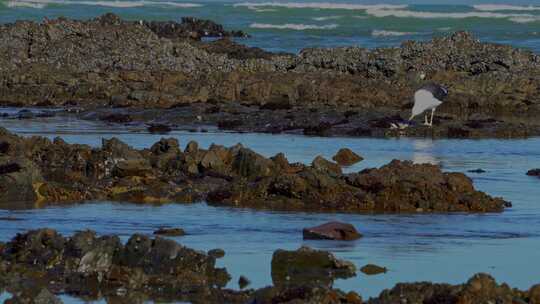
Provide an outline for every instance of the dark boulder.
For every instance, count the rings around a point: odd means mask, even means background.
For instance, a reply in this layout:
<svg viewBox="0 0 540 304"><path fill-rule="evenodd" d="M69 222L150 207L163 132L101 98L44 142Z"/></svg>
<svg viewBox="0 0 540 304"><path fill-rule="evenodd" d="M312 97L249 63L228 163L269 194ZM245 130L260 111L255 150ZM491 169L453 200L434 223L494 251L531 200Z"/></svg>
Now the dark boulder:
<svg viewBox="0 0 540 304"><path fill-rule="evenodd" d="M159 228L159 229L153 232L153 234L157 235L170 236L183 236L186 234L184 230L180 228Z"/></svg>
<svg viewBox="0 0 540 304"><path fill-rule="evenodd" d="M363 160L363 158L351 150L347 148L341 148L332 159L338 163L339 165L346 166L350 166L355 164Z"/></svg>
<svg viewBox="0 0 540 304"><path fill-rule="evenodd" d="M387 271L387 268L372 264L368 264L360 268L360 271L365 274L368 275L375 275L388 272Z"/></svg>
<svg viewBox="0 0 540 304"><path fill-rule="evenodd" d="M353 225L345 223L337 222L330 222L317 226L303 229L303 239L317 239L340 240L347 240L345 241L355 240L363 236L357 230Z"/></svg>

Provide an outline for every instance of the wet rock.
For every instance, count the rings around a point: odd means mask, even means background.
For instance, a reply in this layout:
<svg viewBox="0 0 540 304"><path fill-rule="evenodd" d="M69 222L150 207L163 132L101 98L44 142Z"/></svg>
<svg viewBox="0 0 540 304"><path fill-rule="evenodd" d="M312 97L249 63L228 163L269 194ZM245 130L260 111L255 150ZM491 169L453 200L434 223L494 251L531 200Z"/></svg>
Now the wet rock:
<svg viewBox="0 0 540 304"><path fill-rule="evenodd" d="M25 109L20 111L19 111L17 115L18 119L32 119L36 116L35 115L32 111Z"/></svg>
<svg viewBox="0 0 540 304"><path fill-rule="evenodd" d="M163 134L164 134L168 133L172 131L172 128L167 125L163 124L151 124L147 128L150 133Z"/></svg>
<svg viewBox="0 0 540 304"><path fill-rule="evenodd" d="M472 170L468 170L469 173L475 173L479 174L486 173L486 171L480 168Z"/></svg>
<svg viewBox="0 0 540 304"><path fill-rule="evenodd" d="M355 276L356 270L355 266L350 262L338 259L332 254L328 252L315 250L305 246L293 251L281 250L275 251L272 258L272 279L275 286L289 286L316 285L331 286L334 279L339 278L347 278Z"/></svg>
<svg viewBox="0 0 540 304"><path fill-rule="evenodd" d="M91 200L111 200L158 204L170 202L196 202L204 200L213 205L262 209L361 212L498 212L511 205L507 202L475 190L470 178L460 173L443 173L437 165L416 165L409 162L394 161L380 168L343 175L340 166L321 157L317 157L311 166L300 164L290 164L283 154L268 158L240 145L229 148L212 144L208 150L200 149L195 142L190 142L183 153L176 138L162 139L148 149L137 150L115 138L104 140L100 149L82 145L68 144L58 137L52 141L40 137L22 138L0 128L0 141L8 144L7 154L0 154L0 191L0 201L52 203Z"/></svg>
<svg viewBox="0 0 540 304"><path fill-rule="evenodd" d="M294 303L317 304L321 303L330 304L362 304L362 298L354 292L345 293L339 290L318 286L292 286L287 288L277 287L269 287L260 289L255 292L248 303L266 304L281 303Z"/></svg>
<svg viewBox="0 0 540 304"><path fill-rule="evenodd" d="M11 145L7 142L0 142L0 154L7 154L9 150L10 146Z"/></svg>
<svg viewBox="0 0 540 304"><path fill-rule="evenodd" d="M360 271L365 274L368 275L375 275L388 272L387 271L387 268L372 264L368 264L360 268Z"/></svg>
<svg viewBox="0 0 540 304"><path fill-rule="evenodd" d="M247 37L249 36L241 31L228 31L224 30L223 26L210 20L205 20L192 17L183 17L180 23L172 21L157 21L143 22L143 25L147 26L153 32L160 37L172 39L187 38L199 40L204 37Z"/></svg>
<svg viewBox="0 0 540 304"><path fill-rule="evenodd" d="M159 228L159 229L153 232L153 234L157 235L172 236L183 236L186 234L184 230L180 228Z"/></svg>
<svg viewBox="0 0 540 304"><path fill-rule="evenodd" d="M317 226L303 229L303 239L317 239L340 240L347 240L345 241L355 240L363 236L357 230L353 225L345 223L337 222L330 222Z"/></svg>
<svg viewBox="0 0 540 304"><path fill-rule="evenodd" d="M215 259L200 252L182 246L171 240L159 238L151 239L143 235L133 235L124 246L118 237L114 236L97 237L94 231L79 232L71 238L67 238L50 229L40 229L17 235L0 250L0 275L12 283L20 279L28 286L43 288L53 287L70 295L115 295L120 288L131 294L136 290L145 294L151 299L165 298L178 301L185 301L201 303L216 303L219 297L244 297L244 295L219 291L231 279L226 270L215 267Z"/></svg>
<svg viewBox="0 0 540 304"><path fill-rule="evenodd" d="M340 166L332 162L327 160L321 156L317 156L312 162L312 166L316 169L329 173L329 174L337 176L342 174L342 171Z"/></svg>
<svg viewBox="0 0 540 304"><path fill-rule="evenodd" d="M240 276L239 279L238 283L240 288L240 289L244 289L246 287L251 283L249 279L248 279L244 276Z"/></svg>
<svg viewBox="0 0 540 304"><path fill-rule="evenodd" d="M341 148L332 159L342 166L350 166L355 164L363 160L363 158L351 150L347 148Z"/></svg>
<svg viewBox="0 0 540 304"><path fill-rule="evenodd" d="M533 286L529 289L529 293L528 295L530 304L540 304L540 284L538 284Z"/></svg>
<svg viewBox="0 0 540 304"><path fill-rule="evenodd" d="M58 297L53 294L47 289L43 288L38 290L26 289L22 292L13 296L11 299L7 299L4 303L9 304L59 304L63 303Z"/></svg>
<svg viewBox="0 0 540 304"><path fill-rule="evenodd" d="M213 249L209 251L208 250L208 255L217 259L222 258L225 256L225 251L222 249L216 248L218 249Z"/></svg>
<svg viewBox="0 0 540 304"><path fill-rule="evenodd" d="M529 176L533 176L540 177L540 169L532 169L528 171L527 174Z"/></svg>
<svg viewBox="0 0 540 304"><path fill-rule="evenodd" d="M128 123L133 121L133 118L128 114L122 114L118 113L116 114L112 114L102 117L101 118L102 121L105 121L111 123Z"/></svg>
<svg viewBox="0 0 540 304"><path fill-rule="evenodd" d="M409 303L461 303L465 304L482 303L526 303L524 293L511 289L507 284L497 284L495 280L490 276L486 274L475 274L467 283L459 285L437 284L425 282L417 283L400 283L390 290L385 290L380 294L378 298L370 299L367 303L372 304Z"/></svg>

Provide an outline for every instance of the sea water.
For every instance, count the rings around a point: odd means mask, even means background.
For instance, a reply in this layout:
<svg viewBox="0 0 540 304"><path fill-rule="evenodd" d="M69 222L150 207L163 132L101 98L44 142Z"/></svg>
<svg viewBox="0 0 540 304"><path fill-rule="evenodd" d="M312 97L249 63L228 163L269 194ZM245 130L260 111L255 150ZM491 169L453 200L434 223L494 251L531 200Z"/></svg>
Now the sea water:
<svg viewBox="0 0 540 304"><path fill-rule="evenodd" d="M178 20L185 15L209 19L225 25L227 29L243 30L253 36L239 42L272 51L299 52L302 48L315 47L357 46L369 48L397 46L404 40L426 40L460 30L472 31L481 41L509 44L538 52L540 48L540 1L511 0L474 0L470 1L430 0L344 1L318 0L249 0L243 1L194 0L0 0L0 24L20 20L32 20L39 21L62 16L79 19L91 19L110 11L130 20Z"/></svg>
<svg viewBox="0 0 540 304"><path fill-rule="evenodd" d="M421 163L435 163L441 165L444 171L464 172L473 179L476 188L494 196L500 196L513 203L513 207L501 213L487 214L406 214L398 215L345 214L261 211L208 206L204 203L188 204L181 203L153 206L116 202L89 202L78 204L40 208L30 205L0 205L0 218L11 218L0 225L0 241L8 241L17 233L44 227L53 228L68 236L79 230L92 229L101 234L117 234L125 241L133 232L150 234L160 226L182 227L189 235L172 238L182 244L200 250L223 248L226 252L225 258L219 260L218 265L227 268L233 277L228 287L236 288L239 275L245 275L253 282L249 287L257 288L271 284L270 265L272 254L276 249L296 249L303 245L333 252L339 257L352 261L359 268L371 262L388 268L388 273L375 276L367 276L359 272L355 278L336 281L335 286L346 291L355 290L365 298L375 295L399 282L425 281L461 283L477 272L491 273L499 282L506 282L515 287L526 289L539 280L534 262L540 253L540 179L526 176L526 171L540 166L540 138L513 140L440 140L405 138L397 139L349 138L328 138L284 135L224 133L211 131L207 133L173 132L164 136L177 138L182 146L195 139L204 148L213 143L229 146L240 143L268 157L283 151L291 162L309 163L319 154L329 159L340 147L347 147L363 156L366 160L346 169L350 172L383 165L394 159L406 159ZM0 126L24 136L42 135L51 138L59 136L69 142L99 146L103 138L117 137L136 148L147 148L162 136L149 134L141 127L134 126L128 127L65 119L59 117L28 120L0 119ZM349 222L357 227L364 237L352 242L320 241L303 241L301 229L334 220ZM479 174L467 172L479 168L484 169L487 173ZM68 303L79 303L76 298L62 297Z"/></svg>

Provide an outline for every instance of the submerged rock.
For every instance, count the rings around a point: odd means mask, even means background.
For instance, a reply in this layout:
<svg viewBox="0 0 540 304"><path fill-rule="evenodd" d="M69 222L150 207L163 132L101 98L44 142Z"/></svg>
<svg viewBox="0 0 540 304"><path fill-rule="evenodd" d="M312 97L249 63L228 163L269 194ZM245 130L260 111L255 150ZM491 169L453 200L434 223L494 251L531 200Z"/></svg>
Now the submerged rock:
<svg viewBox="0 0 540 304"><path fill-rule="evenodd" d="M152 233L156 235L173 236L183 236L186 234L184 230L180 228L161 228L157 230Z"/></svg>
<svg viewBox="0 0 540 304"><path fill-rule="evenodd" d="M340 240L344 240L349 241L358 239L362 236L356 229L353 225L345 223L337 222L330 222L317 226L303 229L303 239L317 239Z"/></svg>
<svg viewBox="0 0 540 304"><path fill-rule="evenodd" d="M281 250L275 251L272 258L272 279L275 286L305 286L314 285L331 286L334 280L338 278L348 278L356 275L356 267L350 262L338 259L331 253L324 251L315 250L305 246L293 251Z"/></svg>
<svg viewBox="0 0 540 304"><path fill-rule="evenodd" d="M528 171L527 174L529 176L533 176L540 177L540 169L532 169Z"/></svg>
<svg viewBox="0 0 540 304"><path fill-rule="evenodd" d="M368 275L375 275L388 272L387 271L387 268L372 264L368 264L360 268L360 271L365 274Z"/></svg>

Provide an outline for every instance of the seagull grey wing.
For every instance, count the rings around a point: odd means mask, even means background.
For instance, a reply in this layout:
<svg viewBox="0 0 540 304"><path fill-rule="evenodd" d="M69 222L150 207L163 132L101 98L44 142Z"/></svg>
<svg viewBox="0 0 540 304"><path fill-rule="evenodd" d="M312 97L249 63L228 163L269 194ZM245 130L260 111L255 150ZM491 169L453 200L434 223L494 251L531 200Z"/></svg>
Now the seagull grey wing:
<svg viewBox="0 0 540 304"><path fill-rule="evenodd" d="M448 94L447 90L443 87L437 84L429 83L431 84L424 85L421 89L431 92L434 97L440 101L442 101L446 98Z"/></svg>

